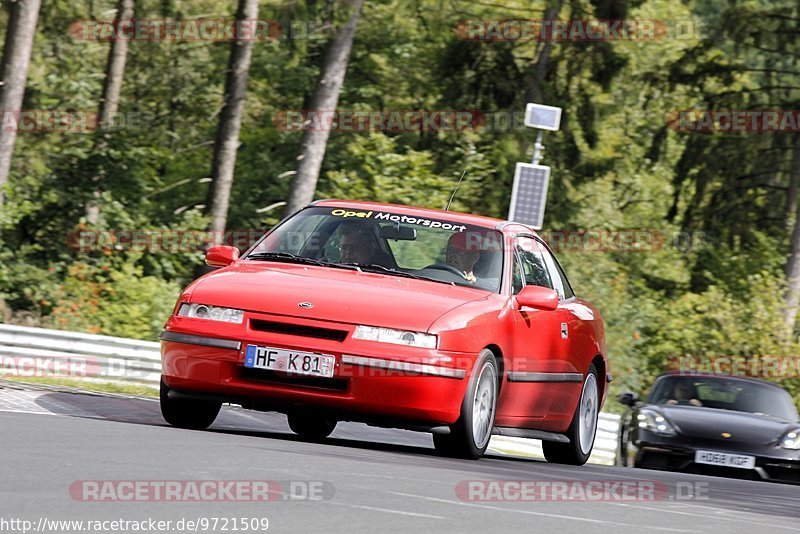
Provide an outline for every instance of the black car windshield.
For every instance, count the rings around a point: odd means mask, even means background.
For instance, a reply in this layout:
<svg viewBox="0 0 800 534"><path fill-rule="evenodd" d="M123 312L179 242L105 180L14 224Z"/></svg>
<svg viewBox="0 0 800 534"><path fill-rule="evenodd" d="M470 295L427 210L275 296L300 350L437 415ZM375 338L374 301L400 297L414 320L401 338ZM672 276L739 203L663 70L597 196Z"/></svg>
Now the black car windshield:
<svg viewBox="0 0 800 534"><path fill-rule="evenodd" d="M791 421L798 421L798 415L792 399L787 392L775 386L741 378L698 376L666 376L658 380L648 398L649 403L663 405L684 405L737 411L772 416Z"/></svg>
<svg viewBox="0 0 800 534"><path fill-rule="evenodd" d="M256 245L244 259L255 261L272 261L293 262L334 267L356 267L361 270L393 276L411 277L496 292L500 291L503 260L503 238L501 233L493 229L461 223L435 217L407 215L381 210L370 210L356 207L340 208L318 206L304 209L277 227Z"/></svg>

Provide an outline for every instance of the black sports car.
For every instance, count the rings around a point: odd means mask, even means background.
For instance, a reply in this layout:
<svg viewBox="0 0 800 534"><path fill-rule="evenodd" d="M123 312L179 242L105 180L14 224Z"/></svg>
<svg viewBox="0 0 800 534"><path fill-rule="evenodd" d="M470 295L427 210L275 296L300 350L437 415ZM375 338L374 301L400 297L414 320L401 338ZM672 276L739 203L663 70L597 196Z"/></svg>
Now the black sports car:
<svg viewBox="0 0 800 534"><path fill-rule="evenodd" d="M790 395L778 385L754 378L714 375L691 375L668 373L657 378L646 401L638 402L635 393L623 393L618 397L621 403L632 408L622 419L618 463L625 466L707 474L750 479L800 483L800 424L796 408Z"/></svg>

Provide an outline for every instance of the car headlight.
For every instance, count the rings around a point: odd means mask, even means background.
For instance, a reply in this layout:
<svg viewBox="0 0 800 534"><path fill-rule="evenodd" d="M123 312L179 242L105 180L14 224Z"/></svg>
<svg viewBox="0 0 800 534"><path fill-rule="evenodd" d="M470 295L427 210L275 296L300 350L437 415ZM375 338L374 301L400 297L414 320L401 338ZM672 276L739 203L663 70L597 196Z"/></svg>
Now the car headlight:
<svg viewBox="0 0 800 534"><path fill-rule="evenodd" d="M183 303L180 307L177 314L179 316L203 319L241 324L244 317L244 311L236 309L218 307L195 303Z"/></svg>
<svg viewBox="0 0 800 534"><path fill-rule="evenodd" d="M642 409L637 415L638 427L663 436L675 436L677 433L673 427L664 416L652 410Z"/></svg>
<svg viewBox="0 0 800 534"><path fill-rule="evenodd" d="M357 326L352 338L357 339L388 343L433 349L437 347L437 336L423 333L397 330L385 328L366 326Z"/></svg>
<svg viewBox="0 0 800 534"><path fill-rule="evenodd" d="M780 442L780 447L791 450L800 450L800 429L796 429L789 432L783 436Z"/></svg>

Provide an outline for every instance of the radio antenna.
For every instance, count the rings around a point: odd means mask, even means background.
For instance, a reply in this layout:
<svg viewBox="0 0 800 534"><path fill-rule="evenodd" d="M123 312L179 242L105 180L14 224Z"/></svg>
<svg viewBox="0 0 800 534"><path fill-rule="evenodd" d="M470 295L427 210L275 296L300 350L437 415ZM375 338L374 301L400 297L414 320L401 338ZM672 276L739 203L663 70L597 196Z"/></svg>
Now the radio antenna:
<svg viewBox="0 0 800 534"><path fill-rule="evenodd" d="M467 171L466 172L466 168L462 173L462 174L449 200L446 206L445 211L449 211L450 206L458 190L460 185L462 182Z"/></svg>

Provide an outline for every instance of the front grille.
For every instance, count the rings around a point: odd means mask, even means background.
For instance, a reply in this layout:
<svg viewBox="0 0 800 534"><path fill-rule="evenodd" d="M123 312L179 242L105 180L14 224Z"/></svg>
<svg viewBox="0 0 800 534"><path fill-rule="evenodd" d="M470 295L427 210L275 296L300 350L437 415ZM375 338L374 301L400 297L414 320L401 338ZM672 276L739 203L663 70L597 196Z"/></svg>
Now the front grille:
<svg viewBox="0 0 800 534"><path fill-rule="evenodd" d="M338 341L344 341L348 333L347 331L287 323L254 319L252 319L250 323L252 329L258 331L291 335L297 336Z"/></svg>
<svg viewBox="0 0 800 534"><path fill-rule="evenodd" d="M266 382L286 386L329 390L341 392L346 392L348 388L348 381L345 379L320 377L293 376L289 376L269 370L248 368L241 368L241 373L242 379Z"/></svg>

